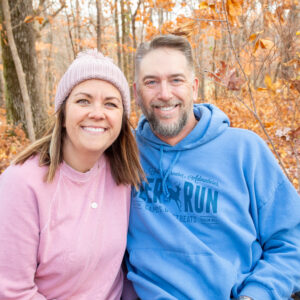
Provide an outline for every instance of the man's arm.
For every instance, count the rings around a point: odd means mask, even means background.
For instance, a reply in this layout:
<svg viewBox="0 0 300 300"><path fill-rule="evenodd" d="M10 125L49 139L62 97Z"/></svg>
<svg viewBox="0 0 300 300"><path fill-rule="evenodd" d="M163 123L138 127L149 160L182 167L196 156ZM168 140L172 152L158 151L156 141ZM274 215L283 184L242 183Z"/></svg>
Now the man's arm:
<svg viewBox="0 0 300 300"><path fill-rule="evenodd" d="M267 173L257 171L255 181L250 188L250 192L252 197L252 202L258 205L250 211L254 217L258 236L263 252L262 256L254 268L251 274L247 277L239 294L248 296L254 299L275 300L290 299L292 292L300 291L300 199L296 191L287 178L283 175L271 153L272 158L264 156L261 157L260 165L256 168L268 168L270 172L268 176L260 176Z"/></svg>

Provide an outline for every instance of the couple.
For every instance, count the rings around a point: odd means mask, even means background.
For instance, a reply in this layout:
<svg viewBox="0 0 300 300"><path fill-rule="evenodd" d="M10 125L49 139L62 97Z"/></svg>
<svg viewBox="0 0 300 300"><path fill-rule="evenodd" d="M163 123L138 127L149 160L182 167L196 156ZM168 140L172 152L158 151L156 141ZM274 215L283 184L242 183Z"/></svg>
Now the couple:
<svg viewBox="0 0 300 300"><path fill-rule="evenodd" d="M288 299L293 292L300 289L300 199L293 187L283 174L267 146L253 132L229 127L229 121L225 114L211 104L192 105L197 98L198 80L195 76L191 46L185 38L167 35L154 38L151 43L143 43L136 52L136 78L134 86L135 97L143 112L136 133L142 167L139 162L136 144L129 125L130 99L128 84L122 72L107 58L92 50L80 54L70 66L59 83L55 99L56 121L46 136L26 149L0 177L0 299L128 299L165 299L226 300L233 299L276 300ZM127 280L122 297L124 274L121 266L125 247L129 219L126 260L127 276L137 295L132 295Z"/></svg>

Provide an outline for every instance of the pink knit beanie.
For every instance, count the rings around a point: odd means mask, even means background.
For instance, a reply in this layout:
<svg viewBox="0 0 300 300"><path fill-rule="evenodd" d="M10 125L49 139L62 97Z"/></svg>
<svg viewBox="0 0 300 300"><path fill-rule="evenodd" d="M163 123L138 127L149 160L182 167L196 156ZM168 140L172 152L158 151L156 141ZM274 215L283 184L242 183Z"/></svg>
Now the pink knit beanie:
<svg viewBox="0 0 300 300"><path fill-rule="evenodd" d="M122 71L113 62L110 58L106 57L95 49L89 49L79 53L76 58L69 67L59 82L56 93L55 102L55 112L56 112L69 95L74 87L78 84L89 79L99 79L107 81L115 86L121 94L125 113L129 116L130 112L130 92L128 83Z"/></svg>

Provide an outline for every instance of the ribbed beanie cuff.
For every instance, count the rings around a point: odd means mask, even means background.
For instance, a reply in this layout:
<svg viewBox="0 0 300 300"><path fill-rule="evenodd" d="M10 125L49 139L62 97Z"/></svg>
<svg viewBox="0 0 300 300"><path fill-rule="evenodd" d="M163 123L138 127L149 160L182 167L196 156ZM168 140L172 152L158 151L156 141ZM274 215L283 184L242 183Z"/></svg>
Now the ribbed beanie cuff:
<svg viewBox="0 0 300 300"><path fill-rule="evenodd" d="M130 92L128 83L122 71L113 62L110 58L106 57L95 49L90 49L79 53L77 57L69 67L59 82L56 93L55 102L55 112L56 112L69 95L74 87L78 84L86 80L93 79L98 79L106 81L114 85L119 91L121 95L125 112L129 117L130 111Z"/></svg>

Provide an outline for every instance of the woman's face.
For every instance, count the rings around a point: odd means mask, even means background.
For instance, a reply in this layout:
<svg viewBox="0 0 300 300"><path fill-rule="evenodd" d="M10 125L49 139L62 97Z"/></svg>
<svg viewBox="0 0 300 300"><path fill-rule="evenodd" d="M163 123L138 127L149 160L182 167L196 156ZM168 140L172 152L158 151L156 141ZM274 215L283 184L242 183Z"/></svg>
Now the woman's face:
<svg viewBox="0 0 300 300"><path fill-rule="evenodd" d="M66 102L64 127L66 128L66 135L63 146L64 158L67 156L69 161L80 159L88 155L90 157L99 158L102 154L119 136L122 124L123 108L122 98L118 89L111 84L105 81L96 79L91 79L83 82L74 87Z"/></svg>

